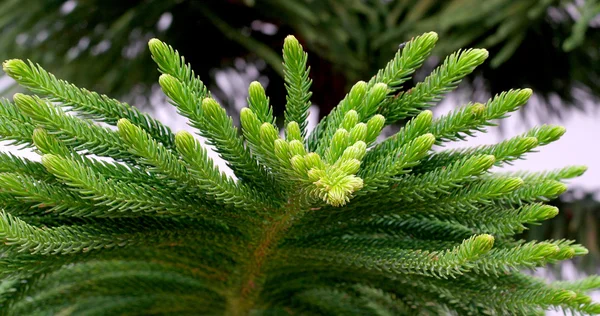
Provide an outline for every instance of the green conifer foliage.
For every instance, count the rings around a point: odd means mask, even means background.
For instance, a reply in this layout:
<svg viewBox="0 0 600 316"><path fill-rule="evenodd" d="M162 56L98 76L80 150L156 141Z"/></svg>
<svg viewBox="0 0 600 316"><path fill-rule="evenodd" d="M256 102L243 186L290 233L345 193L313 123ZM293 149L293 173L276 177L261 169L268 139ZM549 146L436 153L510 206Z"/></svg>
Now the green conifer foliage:
<svg viewBox="0 0 600 316"><path fill-rule="evenodd" d="M586 248L566 240L527 242L513 238L529 225L554 217L559 210L542 203L566 191L562 181L582 174L586 168L577 166L541 173L526 172L508 173L490 172L490 168L505 165L557 139L566 131L558 126L543 126L497 144L464 149L432 150L437 146L469 137L526 103L532 92L528 89L513 90L497 95L484 104L468 104L436 119L429 109L489 56L483 49L462 50L450 56L420 84L402 93L401 86L429 55L438 38L434 32L413 38L370 82L357 82L335 109L310 133L306 126L311 93L307 57L298 41L288 36L283 49L284 70L288 95L284 132L275 123L271 104L259 82L249 87L248 107L241 111L241 132L176 50L156 39L149 41L150 51L162 74L158 82L173 104L226 161L237 177L231 179L216 166L201 143L188 132L173 133L168 127L126 104L59 80L36 64L15 59L4 62L3 71L37 95L16 94L13 99L0 102L0 139L36 150L41 156L41 163L8 154L0 154L0 310L4 315L217 315L338 315L541 314L547 309L559 307L576 313L597 314L600 309L584 292L600 286L598 276L573 282L547 283L522 271L586 254ZM409 122L393 136L381 141L376 140L384 126L407 118Z"/></svg>

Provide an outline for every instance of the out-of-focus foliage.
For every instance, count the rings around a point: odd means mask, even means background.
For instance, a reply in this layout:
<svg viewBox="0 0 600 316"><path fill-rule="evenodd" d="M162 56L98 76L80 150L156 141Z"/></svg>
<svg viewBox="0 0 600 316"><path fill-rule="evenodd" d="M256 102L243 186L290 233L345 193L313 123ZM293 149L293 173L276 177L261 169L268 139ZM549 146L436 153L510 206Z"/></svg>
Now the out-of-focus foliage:
<svg viewBox="0 0 600 316"><path fill-rule="evenodd" d="M251 55L265 60L271 67L266 72L278 85L282 79L274 75L281 61L277 54L285 33L294 32L310 51L314 73L313 102L319 105L330 104L342 97L349 83L368 78L390 58L401 43L426 30L435 30L444 40L437 49L437 55L445 55L460 47L475 46L488 48L495 57L480 70L490 93L494 93L508 89L507 84L530 87L545 97L551 110L559 105L581 99L581 93L600 95L598 80L599 39L598 22L593 19L600 11L598 0L575 1L557 0L456 0L448 1L418 0L396 1L372 0L331 0L327 1L267 0L191 1L181 0L117 1L111 0L63 1L4 0L0 2L0 59L23 56L42 63L59 76L69 78L91 88L117 95L150 85L156 71L148 66L150 56L143 50L145 41L154 36L169 38L190 60L201 77L207 77L211 69L230 63L234 57ZM283 95L270 93L277 107L281 108L284 103Z"/></svg>

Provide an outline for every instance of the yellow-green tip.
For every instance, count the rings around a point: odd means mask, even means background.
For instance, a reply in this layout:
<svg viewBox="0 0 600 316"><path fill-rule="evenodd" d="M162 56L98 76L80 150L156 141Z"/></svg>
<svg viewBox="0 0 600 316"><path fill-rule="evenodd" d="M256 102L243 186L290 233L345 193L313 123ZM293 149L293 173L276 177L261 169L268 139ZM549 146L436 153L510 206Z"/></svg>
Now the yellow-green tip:
<svg viewBox="0 0 600 316"><path fill-rule="evenodd" d="M163 44L160 40L156 38L153 38L148 41L148 45L151 50L154 48L157 48Z"/></svg>
<svg viewBox="0 0 600 316"><path fill-rule="evenodd" d="M486 252L492 249L495 239L492 235L487 234L483 234L476 237L475 240L476 241L480 248L479 248L482 252Z"/></svg>
<svg viewBox="0 0 600 316"><path fill-rule="evenodd" d="M117 127L120 129L123 128L127 128L133 125L126 119L124 118L120 118L117 123Z"/></svg>
<svg viewBox="0 0 600 316"><path fill-rule="evenodd" d="M53 154L46 154L42 156L41 161L43 165L47 168L48 168L54 164L59 158L59 157Z"/></svg>
<svg viewBox="0 0 600 316"><path fill-rule="evenodd" d="M193 140L193 135L190 133L184 130L177 132L175 136L176 142L178 141L176 140L186 140L192 138Z"/></svg>
<svg viewBox="0 0 600 316"><path fill-rule="evenodd" d="M471 111L474 115L479 116L483 114L485 110L485 105L481 103L475 103L470 107Z"/></svg>
<svg viewBox="0 0 600 316"><path fill-rule="evenodd" d="M559 214L559 210L557 207L549 205L544 205L539 208L539 209L536 215L536 218L540 220L546 220L552 218L553 218Z"/></svg>
<svg viewBox="0 0 600 316"><path fill-rule="evenodd" d="M260 82L256 81L252 81L254 82L251 82L248 88L248 90L251 97L254 94L259 94L264 95L264 89Z"/></svg>
<svg viewBox="0 0 600 316"><path fill-rule="evenodd" d="M21 93L16 93L13 95L13 99L15 103L19 104L27 102L31 102L33 99L32 97Z"/></svg>
<svg viewBox="0 0 600 316"><path fill-rule="evenodd" d="M569 290L564 290L557 294L553 297L560 303L564 303L569 302L573 300L577 297L577 293L573 291Z"/></svg>
<svg viewBox="0 0 600 316"><path fill-rule="evenodd" d="M285 45L286 44L299 44L299 43L295 36L291 35L289 35L285 37L284 42L284 47Z"/></svg>
<svg viewBox="0 0 600 316"><path fill-rule="evenodd" d="M175 138L175 144L178 151L184 155L190 154L190 152L194 150L195 146L194 145L195 139L192 134L186 131L180 131L176 133Z"/></svg>
<svg viewBox="0 0 600 316"><path fill-rule="evenodd" d="M588 169L588 167L583 165L579 165L577 166L573 166L572 168L573 172L572 175L574 177L578 177L584 174Z"/></svg>
<svg viewBox="0 0 600 316"><path fill-rule="evenodd" d="M7 74L12 77L17 74L19 69L25 67L27 67L27 65L23 60L17 59L8 59L10 60L5 60L2 64L3 71Z"/></svg>
<svg viewBox="0 0 600 316"><path fill-rule="evenodd" d="M162 87L168 86L174 84L174 83L177 79L172 76L168 74L161 74L159 77L159 83L161 86Z"/></svg>
<svg viewBox="0 0 600 316"><path fill-rule="evenodd" d="M525 88L520 91L520 93L521 95L526 97L527 98L531 97L531 96L533 93L532 89L528 88Z"/></svg>
<svg viewBox="0 0 600 316"><path fill-rule="evenodd" d="M38 103L36 97L31 96L20 93L16 93L13 97L13 100L18 107L23 111L30 115L35 115L41 113L37 113Z"/></svg>

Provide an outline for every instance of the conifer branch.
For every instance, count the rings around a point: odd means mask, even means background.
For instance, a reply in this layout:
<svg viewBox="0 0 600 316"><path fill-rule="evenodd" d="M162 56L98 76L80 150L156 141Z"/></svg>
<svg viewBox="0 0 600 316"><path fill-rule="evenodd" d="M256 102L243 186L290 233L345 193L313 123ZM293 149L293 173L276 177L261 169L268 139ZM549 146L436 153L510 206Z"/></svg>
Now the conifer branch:
<svg viewBox="0 0 600 316"><path fill-rule="evenodd" d="M60 138L66 145L71 146L76 150L85 150L100 156L107 156L122 160L129 160L131 157L124 145L120 142L117 134L109 129L96 125L89 121L68 115L59 108L52 105L37 97L32 97L21 94L15 94L14 99L19 109L32 118L36 123L49 130L58 134Z"/></svg>
<svg viewBox="0 0 600 316"><path fill-rule="evenodd" d="M419 83L413 88L396 96L389 102L382 107L380 113L385 116L388 124L395 122L408 116L412 116L429 107L440 100L444 94L454 89L466 75L468 75L488 57L488 52L483 49L472 49L474 50L459 51L449 56L440 67L434 70L424 81Z"/></svg>
<svg viewBox="0 0 600 316"><path fill-rule="evenodd" d="M308 54L304 52L302 47L296 38L292 36L287 36L284 42L283 51L283 61L284 77L286 85L287 95L287 100L285 114L285 126L292 122L297 122L301 131L302 139L306 134L306 129L308 114L308 110L311 104L310 99L312 92L309 91L312 82L309 78L310 69L307 65Z"/></svg>
<svg viewBox="0 0 600 316"><path fill-rule="evenodd" d="M10 153L0 153L0 172L16 173L21 174L28 175L40 180L51 180L53 177L47 171L41 163L32 161L28 159L16 156Z"/></svg>
<svg viewBox="0 0 600 316"><path fill-rule="evenodd" d="M0 98L0 140L10 141L9 144L14 145L23 145L23 147L27 147L31 146L31 137L35 128L35 125L30 118L23 115L19 108L4 98Z"/></svg>
<svg viewBox="0 0 600 316"><path fill-rule="evenodd" d="M0 140L31 147L42 156L40 163L0 152L0 315L41 314L225 314L229 315L272 314L539 314L555 306L574 313L599 313L600 309L585 292L600 287L597 276L574 282L546 283L520 272L587 254L587 248L568 240L520 241L514 236L529 227L558 215L558 208L543 204L566 190L565 181L585 173L585 167L575 166L543 172L494 172L492 166L502 167L559 138L566 132L563 127L544 125L497 144L432 152L432 146L469 138L522 106L532 94L530 89L513 90L497 95L484 104L469 103L437 119L426 109L438 101L488 56L486 50L464 50L448 57L441 66L412 89L402 92L402 86L431 53L438 36L433 32L410 40L388 65L367 82L358 81L335 109L306 138L306 122L311 99L308 59L297 40L289 36L284 43L284 78L288 95L284 130L280 132L263 87L256 81L249 86L248 107L241 110L241 132L176 50L154 38L148 44L161 73L159 82L165 94L233 170L237 180L220 171L198 139L184 131L174 135L168 128L128 105L57 79L39 66L14 59L3 63L5 71L27 89L44 97L15 94L14 103L0 99ZM376 141L385 125L407 118L408 123L390 138ZM116 131L96 123L116 125Z"/></svg>
<svg viewBox="0 0 600 316"><path fill-rule="evenodd" d="M375 275L382 272L393 274L413 274L444 278L453 277L470 269L473 262L492 249L494 238L490 235L479 235L466 240L458 246L448 250L437 252L402 250L372 250L365 252L360 249L345 249L338 246L338 250L300 249L294 249L292 254L288 254L287 259L300 258L311 261L318 261L326 258L329 259L320 263L324 265L338 265L337 269L368 273L372 271Z"/></svg>
<svg viewBox="0 0 600 316"><path fill-rule="evenodd" d="M348 98L361 99L360 93L364 93L379 83L383 84L393 91L401 88L402 84L407 81L417 68L419 68L430 54L436 43L438 38L436 32L430 32L414 38L407 42L403 49L399 50L391 61L382 69L365 85L364 82L359 82L360 86L352 87L358 89L355 93L350 92L340 103L338 107L342 107L342 104L351 102ZM321 139L325 138L323 134L326 129L332 130L338 127L335 123L329 123L331 116L339 116L345 113L335 114L339 111L337 107L335 109L316 126L308 141L308 147L312 152L318 148Z"/></svg>
<svg viewBox="0 0 600 316"><path fill-rule="evenodd" d="M210 97L210 93L202 81L197 77L189 64L185 63L185 59L173 48L157 39L151 39L148 44L153 59L158 66L161 73L169 75L175 78L188 87L196 99L201 100L206 97Z"/></svg>
<svg viewBox="0 0 600 316"><path fill-rule="evenodd" d="M31 62L27 63L18 59L12 59L3 63L3 69L5 73L32 92L49 98L54 102L61 102L63 106L69 107L85 117L114 125L122 118L126 118L141 127L169 148L173 148L174 136L168 127L126 103L122 103L114 99L78 87L63 80L59 80L38 65Z"/></svg>
<svg viewBox="0 0 600 316"><path fill-rule="evenodd" d="M225 110L212 98L199 98L205 95L201 92L190 92L184 83L169 75L162 75L159 80L165 94L170 97L177 106L179 112L190 119L190 125L198 129L201 136L205 137L210 145L215 146L215 150L226 160L229 166L240 180L245 181L258 188L266 188L274 185L272 176L266 172L264 166L258 164L253 156L245 146L243 140L238 134L237 128L233 126L232 119L226 115Z"/></svg>
<svg viewBox="0 0 600 316"><path fill-rule="evenodd" d="M109 211L95 210L87 216L107 214L105 216L131 216L139 212L147 213L164 214L199 215L201 210L187 201L178 199L161 190L140 184L128 183L110 179L77 161L53 155L44 155L42 162L47 169L66 184L87 198L93 199L99 205L110 207Z"/></svg>

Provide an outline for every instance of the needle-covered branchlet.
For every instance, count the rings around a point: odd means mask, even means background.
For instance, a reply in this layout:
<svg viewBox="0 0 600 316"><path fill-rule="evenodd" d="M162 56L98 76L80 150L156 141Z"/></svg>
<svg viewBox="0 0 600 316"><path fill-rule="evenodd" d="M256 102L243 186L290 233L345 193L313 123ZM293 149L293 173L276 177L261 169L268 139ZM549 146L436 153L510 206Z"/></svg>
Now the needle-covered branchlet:
<svg viewBox="0 0 600 316"><path fill-rule="evenodd" d="M15 59L3 63L4 72L36 95L15 94L13 101L0 100L0 139L32 149L42 156L39 162L0 152L0 315L146 315L340 315L539 314L556 307L577 313L599 314L600 307L584 293L600 286L600 279L594 276L580 281L548 283L521 271L587 254L585 247L563 239L526 242L514 238L529 226L557 216L558 208L542 204L567 190L563 181L583 174L585 167L575 166L544 172L490 172L492 167L502 167L563 136L563 127L544 126L495 144L459 149L440 149L441 144L468 139L525 104L533 92L528 89L506 91L483 103L470 103L438 118L429 110L489 56L484 49L463 50L453 54L412 90L402 86L429 56L437 40L436 33L427 33L409 40L388 65L369 80L353 84L345 98L312 131L308 130L308 111L311 105L311 82L307 55L293 35L286 38L283 48L283 74L288 97L282 126L277 125L269 99L260 83L254 81L248 89L248 107L241 110L239 128L175 49L154 38L148 44L161 75L158 82L179 113L186 117L202 139L184 131L175 133L160 122L129 105L59 80L36 64ZM229 176L212 160L202 138L226 161L235 176ZM406 122L395 134L385 139L380 135L385 125Z"/></svg>

